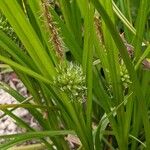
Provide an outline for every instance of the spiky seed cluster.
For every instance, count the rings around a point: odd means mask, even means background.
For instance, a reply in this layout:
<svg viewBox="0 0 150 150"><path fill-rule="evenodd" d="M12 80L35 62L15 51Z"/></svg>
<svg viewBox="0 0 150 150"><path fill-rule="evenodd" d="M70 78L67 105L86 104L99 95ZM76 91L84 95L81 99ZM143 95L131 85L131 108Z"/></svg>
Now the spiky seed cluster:
<svg viewBox="0 0 150 150"><path fill-rule="evenodd" d="M13 40L19 47L23 49L23 45L21 43L19 39L11 26L8 21L2 13L0 11L0 30L4 32L6 35L7 33L7 36Z"/></svg>
<svg viewBox="0 0 150 150"><path fill-rule="evenodd" d="M7 35L11 37L13 34L13 30L9 24L7 20L1 13L0 11L0 30L1 30L7 34Z"/></svg>
<svg viewBox="0 0 150 150"><path fill-rule="evenodd" d="M120 76L123 87L123 90L126 90L128 87L129 89L129 87L132 82L131 82L129 74L125 65L122 59L120 61L120 66L119 64L120 68ZM108 84L107 91L111 98L112 96L112 83L110 78L109 71L108 72L108 77L109 81Z"/></svg>
<svg viewBox="0 0 150 150"><path fill-rule="evenodd" d="M86 93L87 87L86 89L85 82L85 77L83 73L82 67L76 64L74 64L71 62L72 63L67 63L59 65L59 67L57 69L58 74L57 77L54 78L54 84L58 87L59 87L61 91L63 91L68 94L71 100L76 100L81 103L85 101Z"/></svg>
<svg viewBox="0 0 150 150"><path fill-rule="evenodd" d="M130 78L130 77L126 68L125 64L122 62L121 61L120 70L121 80L125 89L128 88L130 83L131 83Z"/></svg>
<svg viewBox="0 0 150 150"><path fill-rule="evenodd" d="M42 0L43 12L44 12L45 22L46 23L49 30L51 34L51 40L49 41L52 41L54 45L56 52L57 55L61 58L65 57L64 56L64 53L62 47L62 41L58 32L58 29L56 27L52 17L51 13L49 13L50 2L47 0Z"/></svg>

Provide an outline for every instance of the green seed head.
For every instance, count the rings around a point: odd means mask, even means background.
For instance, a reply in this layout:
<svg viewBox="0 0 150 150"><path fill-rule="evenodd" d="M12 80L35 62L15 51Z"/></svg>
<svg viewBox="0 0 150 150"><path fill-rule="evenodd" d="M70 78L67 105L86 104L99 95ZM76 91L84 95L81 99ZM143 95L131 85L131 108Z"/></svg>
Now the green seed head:
<svg viewBox="0 0 150 150"><path fill-rule="evenodd" d="M66 63L60 64L56 70L57 70L58 74L54 79L54 84L62 91L63 91L68 94L72 101L73 100L77 100L77 101L82 103L83 102L85 97L86 97L86 92L87 90L85 81L85 77L81 66L78 65L71 62Z"/></svg>
<svg viewBox="0 0 150 150"><path fill-rule="evenodd" d="M125 89L128 88L131 83L129 74L128 73L128 72L124 63L121 63L120 67L120 71L121 79L123 85Z"/></svg>
<svg viewBox="0 0 150 150"><path fill-rule="evenodd" d="M0 11L0 30L4 32L6 35L7 33L7 36L13 40L19 47L23 49L24 48L23 45L22 45L20 40L19 39L11 26L8 21L6 17L5 19L5 17Z"/></svg>

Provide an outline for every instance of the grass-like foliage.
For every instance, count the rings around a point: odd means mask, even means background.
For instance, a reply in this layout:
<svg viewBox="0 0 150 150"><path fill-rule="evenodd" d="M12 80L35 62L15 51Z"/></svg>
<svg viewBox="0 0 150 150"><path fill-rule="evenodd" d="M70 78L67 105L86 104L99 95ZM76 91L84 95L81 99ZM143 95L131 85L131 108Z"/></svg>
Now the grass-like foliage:
<svg viewBox="0 0 150 150"><path fill-rule="evenodd" d="M13 105L0 105L0 109L7 115L13 118L19 126L26 129L26 133L11 135L2 135L0 138L5 138L7 142L0 145L1 150L7 149L25 141L33 139L40 140L41 148L48 149L69 150L71 145L68 140L71 134L79 142L75 144L75 149L89 150L112 149L127 150L150 149L150 123L149 119L150 91L150 64L149 57L150 47L148 42L150 37L149 25L150 4L149 0L56 0L52 1L46 0L0 0L0 61L10 66L25 85L31 96L28 100L6 84L1 82L0 87L11 95L17 100L19 104ZM28 110L34 117L41 127L40 132L33 128L12 112L19 107L22 107Z"/></svg>

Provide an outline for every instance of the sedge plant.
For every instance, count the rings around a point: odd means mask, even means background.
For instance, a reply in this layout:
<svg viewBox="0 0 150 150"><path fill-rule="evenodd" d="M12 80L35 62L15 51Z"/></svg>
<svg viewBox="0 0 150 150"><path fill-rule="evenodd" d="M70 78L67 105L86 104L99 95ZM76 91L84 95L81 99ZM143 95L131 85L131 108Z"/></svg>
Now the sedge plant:
<svg viewBox="0 0 150 150"><path fill-rule="evenodd" d="M0 0L1 23L0 28L0 61L10 66L27 89L30 94L29 98L25 97L5 83L0 82L0 88L12 95L18 102L17 104L0 105L0 108L4 113L1 118L7 115L14 119L18 126L26 129L25 133L6 135L0 135L0 138L7 139L6 142L0 145L1 150L12 148L25 141L34 139L38 141L41 149L48 149L67 150L72 149L69 137L72 136L79 142L73 143L74 149L87 150L116 149L125 150L150 149L150 125L149 118L150 84L150 66L149 57L150 47L148 41L150 36L149 31L149 21L150 5L149 0L138 0L138 3L133 0L69 0L56 0L52 1L46 0ZM35 129L13 113L13 111L20 107L26 108L40 126L40 130ZM32 145L27 149L34 149ZM9 36L10 29L13 34ZM20 42L19 46L15 39Z"/></svg>

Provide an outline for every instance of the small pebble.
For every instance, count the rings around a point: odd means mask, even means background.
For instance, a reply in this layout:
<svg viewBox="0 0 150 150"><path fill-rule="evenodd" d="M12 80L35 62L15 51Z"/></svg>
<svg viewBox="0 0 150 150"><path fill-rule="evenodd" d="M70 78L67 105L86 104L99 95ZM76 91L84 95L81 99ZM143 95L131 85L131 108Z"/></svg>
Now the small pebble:
<svg viewBox="0 0 150 150"><path fill-rule="evenodd" d="M3 131L6 127L4 123L0 123L0 131Z"/></svg>
<svg viewBox="0 0 150 150"><path fill-rule="evenodd" d="M16 129L17 127L15 123L11 122L8 126L7 129L10 131L12 131Z"/></svg>

